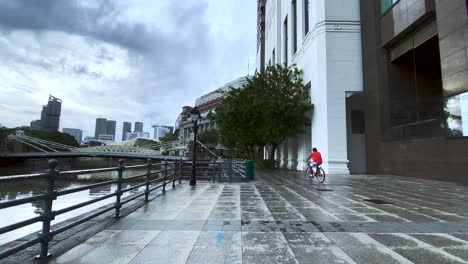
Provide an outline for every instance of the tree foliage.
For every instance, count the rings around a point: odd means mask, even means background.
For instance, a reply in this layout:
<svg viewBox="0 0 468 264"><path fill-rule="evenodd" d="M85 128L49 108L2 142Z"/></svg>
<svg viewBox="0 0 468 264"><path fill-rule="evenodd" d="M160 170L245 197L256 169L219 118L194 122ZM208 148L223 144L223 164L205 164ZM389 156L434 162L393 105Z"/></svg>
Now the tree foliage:
<svg viewBox="0 0 468 264"><path fill-rule="evenodd" d="M177 136L174 134L168 133L167 132L164 136L159 139L162 142L168 142L172 141L177 140Z"/></svg>
<svg viewBox="0 0 468 264"><path fill-rule="evenodd" d="M217 108L215 117L222 143L228 146L243 147L249 154L250 158L259 157L258 153L262 150L265 145L271 145L272 153L268 156L272 158L277 146L286 138L297 134L306 122L307 118L305 113L311 109L310 99L302 78L302 71L294 66L287 67L280 65L268 66L265 72L255 74L243 88L230 90L221 104Z"/></svg>
<svg viewBox="0 0 468 264"><path fill-rule="evenodd" d="M36 138L45 140L62 144L70 146L79 147L78 143L73 136L65 133L59 132L50 132L33 130L22 128L0 128L0 140L4 140L7 136L11 134L15 134L16 130L24 130L25 135Z"/></svg>
<svg viewBox="0 0 468 264"><path fill-rule="evenodd" d="M215 146L219 143L219 136L217 130L211 129L212 130L207 130L203 131L198 134L198 140L204 144L206 145Z"/></svg>

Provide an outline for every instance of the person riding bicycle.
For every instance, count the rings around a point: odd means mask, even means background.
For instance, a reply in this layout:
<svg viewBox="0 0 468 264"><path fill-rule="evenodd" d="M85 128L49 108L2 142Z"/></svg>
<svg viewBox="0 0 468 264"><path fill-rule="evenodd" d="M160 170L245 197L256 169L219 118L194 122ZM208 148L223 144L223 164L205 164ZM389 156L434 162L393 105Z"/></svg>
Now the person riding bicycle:
<svg viewBox="0 0 468 264"><path fill-rule="evenodd" d="M321 153L315 148L314 147L308 158L306 159L308 160L312 160L311 165L312 169L314 166L316 169L314 173L314 175L316 175L318 170L318 166L322 164L323 160L322 159Z"/></svg>

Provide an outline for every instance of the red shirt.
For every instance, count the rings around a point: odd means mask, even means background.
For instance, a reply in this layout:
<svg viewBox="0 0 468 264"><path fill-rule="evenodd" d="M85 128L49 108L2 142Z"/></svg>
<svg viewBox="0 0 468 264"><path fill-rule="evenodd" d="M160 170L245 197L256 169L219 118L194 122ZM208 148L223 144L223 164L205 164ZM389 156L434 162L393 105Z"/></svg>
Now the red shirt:
<svg viewBox="0 0 468 264"><path fill-rule="evenodd" d="M323 162L321 155L321 153L317 151L315 152L311 152L311 153L308 159L312 159L313 162L320 164Z"/></svg>

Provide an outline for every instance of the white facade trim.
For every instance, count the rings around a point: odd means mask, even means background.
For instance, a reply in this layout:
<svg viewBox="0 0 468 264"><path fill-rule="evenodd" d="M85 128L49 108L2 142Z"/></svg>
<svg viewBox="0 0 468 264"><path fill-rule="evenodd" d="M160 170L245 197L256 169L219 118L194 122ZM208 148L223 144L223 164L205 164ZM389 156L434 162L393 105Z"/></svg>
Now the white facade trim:
<svg viewBox="0 0 468 264"><path fill-rule="evenodd" d="M281 168L301 169L305 167L304 160L313 146L317 147L322 154L324 161L323 167L327 173L349 174L348 164L347 109L347 93L363 92L362 69L360 11L359 0L309 0L308 14L309 30L305 33L304 0L296 0L296 18L291 17L293 13L291 0L267 0L265 8L265 66L270 62L293 64L304 70L304 83L311 83L311 101L314 105L314 109L311 115L311 124L306 134L301 135L285 140L278 148L276 156ZM288 17L287 57L284 53L285 49L284 22ZM297 28L296 42L297 48L294 54L294 20L296 20Z"/></svg>

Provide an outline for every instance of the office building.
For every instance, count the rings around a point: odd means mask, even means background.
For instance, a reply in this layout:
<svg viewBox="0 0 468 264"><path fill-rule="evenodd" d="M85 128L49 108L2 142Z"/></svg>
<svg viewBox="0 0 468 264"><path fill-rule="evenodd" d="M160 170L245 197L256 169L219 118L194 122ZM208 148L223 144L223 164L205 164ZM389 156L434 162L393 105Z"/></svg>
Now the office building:
<svg viewBox="0 0 468 264"><path fill-rule="evenodd" d="M95 138L98 139L98 136L102 134L103 135L107 134L107 119L105 118L96 118L95 133Z"/></svg>
<svg viewBox="0 0 468 264"><path fill-rule="evenodd" d="M148 138L149 140L150 136L150 133L146 132L136 132L130 133L132 132L127 132L126 136L127 140L130 140L136 138Z"/></svg>
<svg viewBox="0 0 468 264"><path fill-rule="evenodd" d="M43 131L54 132L58 131L60 123L61 107L62 102L59 98L49 95L49 99L47 105L44 105L41 112L41 119L39 120L31 121L31 126L29 127L33 130L38 130Z"/></svg>
<svg viewBox="0 0 468 264"><path fill-rule="evenodd" d="M131 122L124 122L123 124L122 137L122 141L127 140L126 135L126 134L131 132L132 131L131 128L132 125Z"/></svg>
<svg viewBox="0 0 468 264"><path fill-rule="evenodd" d="M143 132L143 123L141 122L135 122L134 132Z"/></svg>
<svg viewBox="0 0 468 264"><path fill-rule="evenodd" d="M365 128L367 160L367 172L374 174L391 174L440 179L467 180L468 160L468 82L467 0L438 1L434 0L406 0L394 1L386 0L374 1L360 0L362 29L363 84L365 95L361 103L367 107L365 114Z"/></svg>
<svg viewBox="0 0 468 264"><path fill-rule="evenodd" d="M115 136L113 135L104 134L100 134L97 139L101 141L108 142L114 142L115 140Z"/></svg>
<svg viewBox="0 0 468 264"><path fill-rule="evenodd" d="M63 127L62 132L70 135L74 137L78 144L81 144L82 140L82 135L83 131L79 129L71 128L64 128Z"/></svg>
<svg viewBox="0 0 468 264"><path fill-rule="evenodd" d="M275 158L282 168L302 170L306 167L304 161L313 146L318 148L324 159L323 167L327 173L340 174L359 173L365 172L365 138L362 133L363 105L359 103L363 95L362 72L360 8L358 0L312 0L265 1L259 0L258 4L257 31L257 72L261 72L267 65L282 64L288 66L295 64L304 71L303 77L304 83L309 89L313 109L308 115L312 122L304 125L303 132L287 139L278 147Z"/></svg>
<svg viewBox="0 0 468 264"><path fill-rule="evenodd" d="M106 134L109 135L113 135L115 140L116 128L116 121L112 120L107 120L106 123Z"/></svg>
<svg viewBox="0 0 468 264"><path fill-rule="evenodd" d="M31 121L30 125L30 129L33 130L41 130L41 120L34 120L36 121Z"/></svg>
<svg viewBox="0 0 468 264"><path fill-rule="evenodd" d="M171 133L169 128L166 126L154 125L152 126L154 129L154 139L159 140L166 135L166 134Z"/></svg>

